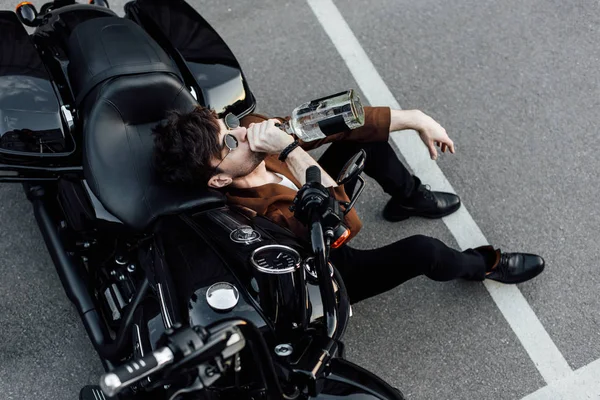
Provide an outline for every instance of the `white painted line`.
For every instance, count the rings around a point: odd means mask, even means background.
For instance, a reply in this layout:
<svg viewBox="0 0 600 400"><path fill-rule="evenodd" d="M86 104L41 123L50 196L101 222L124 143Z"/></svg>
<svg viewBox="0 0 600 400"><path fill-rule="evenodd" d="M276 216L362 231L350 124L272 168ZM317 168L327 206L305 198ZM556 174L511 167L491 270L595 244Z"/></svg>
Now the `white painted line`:
<svg viewBox="0 0 600 400"><path fill-rule="evenodd" d="M593 400L600 399L600 360L597 360L577 370L570 377L557 381L551 383L547 386L523 398L522 400Z"/></svg>
<svg viewBox="0 0 600 400"><path fill-rule="evenodd" d="M545 381L549 383L563 379L574 373L517 287L513 285L504 285L491 281L485 281L485 285L494 301L529 355ZM362 92L371 105L389 106L399 110L400 106L380 76L341 14L331 0L307 0L312 10L344 60ZM393 133L391 138L402 154L414 173L436 190L455 192L437 164L429 158L429 154L416 132L407 130ZM462 250L488 244L486 238L463 205L457 212L443 219Z"/></svg>

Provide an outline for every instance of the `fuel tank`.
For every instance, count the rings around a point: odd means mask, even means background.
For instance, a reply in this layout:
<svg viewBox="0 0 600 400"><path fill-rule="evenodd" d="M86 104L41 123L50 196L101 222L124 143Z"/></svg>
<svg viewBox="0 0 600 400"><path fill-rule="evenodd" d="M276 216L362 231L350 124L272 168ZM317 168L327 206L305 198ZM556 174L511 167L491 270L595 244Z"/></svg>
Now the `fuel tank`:
<svg viewBox="0 0 600 400"><path fill-rule="evenodd" d="M255 215L250 210L234 207L224 207L195 214L191 222L191 227L207 244L208 251L201 257L196 257L198 268L203 269L210 278L193 290L188 302L190 317L196 324L205 325L225 315L245 317L261 323L257 326L283 327L288 328L301 327L303 323L302 316L306 318L306 324L321 323L323 315L323 306L316 277L312 275L308 243L301 242L294 234L263 217ZM239 303L232 310L225 313L213 310L208 303L206 295L210 285L220 281L239 284L240 298ZM253 261L257 250L276 248L273 262L282 264L285 269L297 264L299 268L290 268L290 272L283 274L262 271L256 265L267 261L263 260ZM292 254L297 253L299 259L292 261L282 261L288 252ZM303 292L305 297L289 299L290 292L294 296ZM257 315L251 315L253 306ZM262 322L257 319L258 315L262 316ZM282 313L287 316L291 318L282 318ZM334 288L339 287L334 280ZM267 264L266 268L274 268Z"/></svg>

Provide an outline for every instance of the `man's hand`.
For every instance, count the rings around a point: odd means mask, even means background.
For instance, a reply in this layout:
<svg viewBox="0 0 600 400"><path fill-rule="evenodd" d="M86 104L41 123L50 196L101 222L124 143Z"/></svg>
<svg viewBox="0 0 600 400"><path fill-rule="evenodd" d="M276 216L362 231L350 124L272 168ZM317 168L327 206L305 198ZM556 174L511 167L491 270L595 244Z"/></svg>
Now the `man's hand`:
<svg viewBox="0 0 600 400"><path fill-rule="evenodd" d="M416 118L414 129L418 132L421 139L428 148L432 160L436 160L438 155L436 145L441 148L443 154L448 148L453 155L455 152L455 147L453 141L449 138L445 129L431 117L420 111L419 110Z"/></svg>
<svg viewBox="0 0 600 400"><path fill-rule="evenodd" d="M391 109L390 132L407 129L414 129L419 133L420 137L427 147L433 160L437 159L437 151L435 146L441 147L442 153L449 149L451 153L455 153L455 147L453 142L448 136L444 128L439 124L435 120L419 110L401 110Z"/></svg>
<svg viewBox="0 0 600 400"><path fill-rule="evenodd" d="M267 119L269 120L256 124L252 122L247 129L247 137L250 148L253 152L261 152L269 154L278 154L290 144L294 141L293 137L275 126L279 121L275 119Z"/></svg>

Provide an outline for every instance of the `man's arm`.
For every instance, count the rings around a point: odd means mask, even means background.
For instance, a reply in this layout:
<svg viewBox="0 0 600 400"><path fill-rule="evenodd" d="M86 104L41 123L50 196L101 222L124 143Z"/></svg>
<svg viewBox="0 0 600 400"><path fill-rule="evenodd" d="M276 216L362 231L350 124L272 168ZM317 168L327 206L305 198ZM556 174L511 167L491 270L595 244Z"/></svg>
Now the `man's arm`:
<svg viewBox="0 0 600 400"><path fill-rule="evenodd" d="M306 170L312 166L318 166L321 170L321 182L324 187L336 187L337 185L336 181L332 178L329 175L318 163L313 157L300 147L296 147L292 152L290 152L285 161L288 167L296 179L303 185L306 183Z"/></svg>
<svg viewBox="0 0 600 400"><path fill-rule="evenodd" d="M427 147L432 159L436 160L437 156L436 144L444 153L448 148L451 153L455 153L455 147L453 142L448 136L444 128L432 118L420 110L411 110L391 109L387 107L375 107L365 106L365 124L358 128L337 133L315 141L307 142L300 141L300 146L307 151L331 142L340 141L372 142L381 141L388 141L390 132L411 129L417 131L421 139ZM264 121L267 117L259 115L252 115ZM280 118L278 123L290 118Z"/></svg>
<svg viewBox="0 0 600 400"><path fill-rule="evenodd" d="M278 154L290 144L293 140L289 135L275 126L277 120L272 119L257 123L250 123L248 127L247 136L251 150L257 152L264 152L268 154ZM349 201L343 185L339 186L335 182L306 151L299 147L297 147L289 153L285 161L289 169L296 179L303 186L306 182L306 169L311 166L318 166L321 170L321 181L322 185L328 188L332 196L340 201L347 202ZM286 206L268 210L267 215L270 218L281 223L285 222L285 226L297 228L293 231L297 232L300 224ZM344 222L351 232L350 238L357 234L362 225L354 207L344 217Z"/></svg>
<svg viewBox="0 0 600 400"><path fill-rule="evenodd" d="M250 145L251 150L257 152L263 152L269 154L280 154L287 146L293 142L293 138L286 133L275 126L277 120L270 119L258 124L251 123L248 128L247 135ZM336 187L337 185L334 179L329 176L309 154L300 147L296 147L288 155L285 161L295 178L303 185L305 184L305 172L308 167L315 165L321 169L321 183L326 187Z"/></svg>

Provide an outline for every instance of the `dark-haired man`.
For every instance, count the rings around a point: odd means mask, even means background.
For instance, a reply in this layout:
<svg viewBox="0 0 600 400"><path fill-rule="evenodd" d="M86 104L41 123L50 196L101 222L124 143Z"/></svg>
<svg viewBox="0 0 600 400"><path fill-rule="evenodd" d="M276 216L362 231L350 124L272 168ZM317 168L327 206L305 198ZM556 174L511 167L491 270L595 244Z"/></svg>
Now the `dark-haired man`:
<svg viewBox="0 0 600 400"><path fill-rule="evenodd" d="M304 184L306 168L315 165L322 169L322 183L339 200L348 201L347 193L352 193L353 187L338 186L332 176L336 176L349 158L362 148L368 153L364 172L375 179L391 197L383 212L385 219L395 221L414 216L437 218L450 214L460 207L460 200L453 194L430 191L401 164L388 142L390 131L416 129L434 160L437 156L436 144L443 151L455 152L455 145L442 127L430 117L418 110L393 110L387 107L365 107L365 122L362 127L338 133L314 142L302 143L278 128L276 124L281 121L254 114L245 117L240 121L231 113L221 120L211 111L200 107L189 113L171 113L167 121L155 128L155 163L159 172L167 182L191 185L204 185L224 191L230 203L245 206L302 236L308 231L293 215L289 208L299 188ZM346 244L332 251L330 257L342 275L352 303L388 290L409 279L423 274L434 280L443 281L459 278L474 280L492 279L506 283L517 283L536 277L544 268L544 260L535 254L505 253L488 245L460 252L431 237L416 235L376 249L359 251ZM352 238L361 229L361 223L354 209L345 216L345 223L350 229ZM317 163L307 151L326 143L332 143Z"/></svg>

